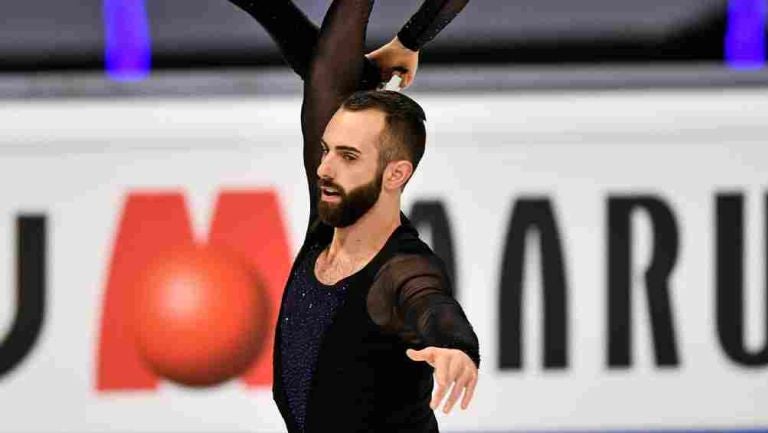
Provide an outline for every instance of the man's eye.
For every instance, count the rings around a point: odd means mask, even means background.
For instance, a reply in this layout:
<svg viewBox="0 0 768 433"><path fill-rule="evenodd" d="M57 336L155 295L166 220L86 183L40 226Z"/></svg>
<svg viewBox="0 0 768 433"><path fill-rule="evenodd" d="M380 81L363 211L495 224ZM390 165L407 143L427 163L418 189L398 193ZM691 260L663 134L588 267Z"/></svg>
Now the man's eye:
<svg viewBox="0 0 768 433"><path fill-rule="evenodd" d="M343 156L345 160L350 161L352 161L356 159L353 155L349 154L344 154Z"/></svg>

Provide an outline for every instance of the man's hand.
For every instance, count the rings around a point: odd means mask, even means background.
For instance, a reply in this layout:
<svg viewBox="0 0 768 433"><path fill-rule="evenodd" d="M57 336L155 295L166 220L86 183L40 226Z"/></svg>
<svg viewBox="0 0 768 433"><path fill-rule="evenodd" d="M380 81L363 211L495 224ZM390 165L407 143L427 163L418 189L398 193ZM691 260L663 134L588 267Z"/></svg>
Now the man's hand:
<svg viewBox="0 0 768 433"><path fill-rule="evenodd" d="M428 347L421 350L408 349L405 354L414 361L424 361L434 368L438 386L429 406L434 410L439 407L440 403L452 384L454 385L451 393L444 407L444 413L449 413L462 392L466 388L461 404L461 409L466 409L472 398L478 377L477 367L468 355L457 349L450 349L434 347Z"/></svg>
<svg viewBox="0 0 768 433"><path fill-rule="evenodd" d="M393 40L378 49L366 54L366 57L375 62L380 68L382 82L388 82L394 73L399 72L400 77L402 78L401 89L407 88L413 81L418 68L419 52L407 49L396 36Z"/></svg>

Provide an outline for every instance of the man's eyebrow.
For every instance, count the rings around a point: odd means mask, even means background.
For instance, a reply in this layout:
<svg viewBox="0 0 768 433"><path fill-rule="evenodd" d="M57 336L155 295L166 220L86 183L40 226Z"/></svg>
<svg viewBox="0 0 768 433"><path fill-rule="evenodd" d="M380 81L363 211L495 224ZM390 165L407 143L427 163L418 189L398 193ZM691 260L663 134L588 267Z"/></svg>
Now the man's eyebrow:
<svg viewBox="0 0 768 433"><path fill-rule="evenodd" d="M354 153L361 154L361 151L355 147L347 146L339 145L341 146L336 146L336 149L340 151L348 151Z"/></svg>
<svg viewBox="0 0 768 433"><path fill-rule="evenodd" d="M351 146L339 145L340 146L335 146L336 151L346 151L358 154L362 153L359 149ZM327 142L323 139L321 138L320 140L322 144L326 147L330 149L330 147Z"/></svg>

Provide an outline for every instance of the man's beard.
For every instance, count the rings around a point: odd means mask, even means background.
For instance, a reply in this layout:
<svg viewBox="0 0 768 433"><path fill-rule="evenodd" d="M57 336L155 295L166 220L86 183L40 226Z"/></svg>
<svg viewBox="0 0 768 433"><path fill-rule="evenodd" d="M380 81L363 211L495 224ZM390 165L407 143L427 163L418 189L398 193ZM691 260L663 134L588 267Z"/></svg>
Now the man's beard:
<svg viewBox="0 0 768 433"><path fill-rule="evenodd" d="M382 187L382 174L378 169L375 177L371 182L356 188L347 193L338 185L321 179L317 182L319 187L325 186L334 188L339 194L340 201L337 203L330 203L322 200L322 191L319 199L318 208L320 220L333 227L341 228L350 226L356 222L372 208L378 200Z"/></svg>

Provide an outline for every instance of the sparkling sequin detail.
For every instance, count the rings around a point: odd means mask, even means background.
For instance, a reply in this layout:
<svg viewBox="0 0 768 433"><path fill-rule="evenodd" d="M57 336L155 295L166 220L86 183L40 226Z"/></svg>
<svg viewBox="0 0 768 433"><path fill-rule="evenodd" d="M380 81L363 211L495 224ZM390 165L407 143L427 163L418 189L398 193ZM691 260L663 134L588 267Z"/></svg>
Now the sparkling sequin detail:
<svg viewBox="0 0 768 433"><path fill-rule="evenodd" d="M287 289L283 313L280 319L281 335L281 365L283 385L291 412L300 430L304 431L307 401L322 339L332 322L336 312L343 303L347 292L347 286L343 280L338 285L328 286L318 282L314 275L314 264L321 250L321 246L315 246L309 250Z"/></svg>

